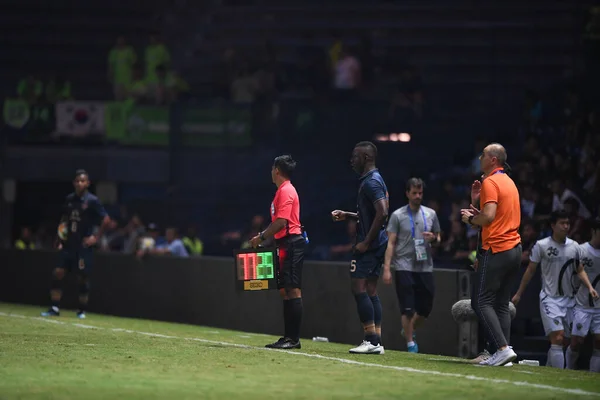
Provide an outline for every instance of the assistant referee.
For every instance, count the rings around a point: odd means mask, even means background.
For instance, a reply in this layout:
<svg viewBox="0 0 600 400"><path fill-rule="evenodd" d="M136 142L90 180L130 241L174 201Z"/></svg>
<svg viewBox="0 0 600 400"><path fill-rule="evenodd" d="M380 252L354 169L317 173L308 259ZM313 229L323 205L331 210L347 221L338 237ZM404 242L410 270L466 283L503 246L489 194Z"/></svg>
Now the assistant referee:
<svg viewBox="0 0 600 400"><path fill-rule="evenodd" d="M463 222L481 227L481 249L478 254L475 287L471 301L471 305L483 326L489 343L498 350L491 357L479 364L498 366L504 365L516 359L517 355L509 345L511 322L509 307L512 284L518 272L522 255L521 240L518 231L521 217L519 193L514 181L505 173L507 156L505 148L496 142L485 147L480 157L481 168L484 173L483 182L474 184L473 189L472 200L476 202L478 196L481 207L481 212L472 204L470 209L461 210Z"/></svg>
<svg viewBox="0 0 600 400"><path fill-rule="evenodd" d="M303 308L301 293L302 270L306 244L306 240L302 234L302 227L300 221L300 208L299 197L295 188L289 180L297 164L290 155L283 155L275 158L271 171L272 181L278 187L270 209L271 223L264 231L251 239L250 243L254 248L273 235L277 246L279 258L279 267L277 273L277 285L283 300L284 320L284 336L274 343L265 346L269 348L286 349L300 349L301 345L299 340Z"/></svg>

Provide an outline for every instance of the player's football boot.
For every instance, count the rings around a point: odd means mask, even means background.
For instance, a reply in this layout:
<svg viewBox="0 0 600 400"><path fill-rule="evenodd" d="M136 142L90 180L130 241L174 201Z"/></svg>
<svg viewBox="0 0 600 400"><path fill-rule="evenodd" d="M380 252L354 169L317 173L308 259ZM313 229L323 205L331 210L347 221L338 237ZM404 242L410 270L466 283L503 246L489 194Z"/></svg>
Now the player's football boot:
<svg viewBox="0 0 600 400"><path fill-rule="evenodd" d="M51 317L56 316L56 317L60 316L60 312L58 308L56 307L51 307L48 311L42 312L41 315L43 317Z"/></svg>
<svg viewBox="0 0 600 400"><path fill-rule="evenodd" d="M264 347L269 348L279 348L275 346L277 346L284 342L287 339L284 337L280 337L276 342L268 344Z"/></svg>
<svg viewBox="0 0 600 400"><path fill-rule="evenodd" d="M85 312L78 312L77 314L77 318L80 319L85 319L86 317L86 316Z"/></svg>
<svg viewBox="0 0 600 400"><path fill-rule="evenodd" d="M268 348L281 349L301 349L301 346L300 341L295 341L290 338L284 337L286 338L281 338L276 342L265 346Z"/></svg>
<svg viewBox="0 0 600 400"><path fill-rule="evenodd" d="M384 352L384 347L379 344L375 345L370 342L366 340L364 340L360 345L356 347L349 350L349 353L356 354L383 354Z"/></svg>

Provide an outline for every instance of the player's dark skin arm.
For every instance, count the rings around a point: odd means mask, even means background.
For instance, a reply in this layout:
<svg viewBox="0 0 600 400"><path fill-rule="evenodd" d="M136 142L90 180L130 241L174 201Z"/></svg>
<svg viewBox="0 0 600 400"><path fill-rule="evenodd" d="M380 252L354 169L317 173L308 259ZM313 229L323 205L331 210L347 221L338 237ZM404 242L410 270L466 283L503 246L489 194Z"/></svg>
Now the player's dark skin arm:
<svg viewBox="0 0 600 400"><path fill-rule="evenodd" d="M104 217L100 225L97 233L97 237L101 237L105 230L108 225L109 225L110 221L110 217L108 215Z"/></svg>
<svg viewBox="0 0 600 400"><path fill-rule="evenodd" d="M371 226L368 232L364 241L356 245L356 249L360 252L366 251L371 242L377 237L381 228L384 224L388 216L388 211L387 200L383 198L374 203L376 213Z"/></svg>
<svg viewBox="0 0 600 400"><path fill-rule="evenodd" d="M87 246L92 246L96 243L98 239L102 237L104 231L109 224L110 222L110 218L107 214L103 219L96 234L83 239L84 245Z"/></svg>

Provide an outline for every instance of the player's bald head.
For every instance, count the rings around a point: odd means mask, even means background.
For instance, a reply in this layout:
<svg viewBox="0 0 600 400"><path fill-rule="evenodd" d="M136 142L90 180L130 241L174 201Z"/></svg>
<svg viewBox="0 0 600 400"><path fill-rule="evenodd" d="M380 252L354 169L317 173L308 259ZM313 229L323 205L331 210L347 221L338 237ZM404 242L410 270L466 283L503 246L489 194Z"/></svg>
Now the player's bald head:
<svg viewBox="0 0 600 400"><path fill-rule="evenodd" d="M507 159L507 154L505 149L501 144L497 143L491 143L485 148L485 152L491 157L495 157L498 161L498 165L502 166L506 163Z"/></svg>

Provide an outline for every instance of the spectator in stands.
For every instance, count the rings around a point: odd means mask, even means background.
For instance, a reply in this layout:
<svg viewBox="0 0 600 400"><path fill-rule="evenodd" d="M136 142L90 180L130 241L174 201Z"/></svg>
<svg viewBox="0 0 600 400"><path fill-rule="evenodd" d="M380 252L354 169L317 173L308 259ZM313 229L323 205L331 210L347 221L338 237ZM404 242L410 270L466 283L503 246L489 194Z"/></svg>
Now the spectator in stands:
<svg viewBox="0 0 600 400"><path fill-rule="evenodd" d="M140 104L144 104L149 97L149 90L148 85L144 78L142 69L140 65L136 64L133 69L133 74L132 81L128 89L128 98Z"/></svg>
<svg viewBox="0 0 600 400"><path fill-rule="evenodd" d="M149 95L153 103L157 105L164 105L169 104L175 99L175 84L172 77L168 72L164 65L159 65L156 69L156 81L150 82L149 85Z"/></svg>
<svg viewBox="0 0 600 400"><path fill-rule="evenodd" d="M594 192L594 187L600 183L600 179L598 179L600 176L600 160L596 161L590 158L585 163L582 167L582 171L581 176L584 183L583 188L587 195Z"/></svg>
<svg viewBox="0 0 600 400"><path fill-rule="evenodd" d="M579 215L585 219L591 218L591 213L585 206L582 202L580 198L571 190L567 188L563 180L556 178L551 182L551 188L553 195L552 211L556 211L564 209L564 205L566 200L570 198L574 198L579 204Z"/></svg>
<svg viewBox="0 0 600 400"><path fill-rule="evenodd" d="M240 65L235 77L231 83L231 98L234 103L239 104L250 104L254 102L259 88L259 83L257 78L251 71L249 63L247 61L243 61Z"/></svg>
<svg viewBox="0 0 600 400"><path fill-rule="evenodd" d="M54 238L48 234L48 230L44 224L41 224L37 230L35 236L35 245L36 249L49 249L53 248L55 244L54 242ZM55 227L52 225L53 229Z"/></svg>
<svg viewBox="0 0 600 400"><path fill-rule="evenodd" d="M468 259L470 251L469 250L469 241L467 238L465 225L458 220L453 220L451 226L452 226L450 234L447 239L443 243L442 248L444 256L449 257L455 260L463 261Z"/></svg>
<svg viewBox="0 0 600 400"><path fill-rule="evenodd" d="M181 239L179 239L177 229L173 227L166 228L166 244L156 246L155 249L151 250L149 254L160 255L166 255L166 254L178 257L190 257Z"/></svg>
<svg viewBox="0 0 600 400"><path fill-rule="evenodd" d="M35 242L34 242L32 233L30 228L24 225L21 229L19 238L14 242L14 248L20 250L32 250L36 249Z"/></svg>
<svg viewBox="0 0 600 400"><path fill-rule="evenodd" d="M17 93L20 99L24 100L31 105L36 104L41 97L43 93L43 85L42 81L32 74L30 74L25 78L20 81L17 88Z"/></svg>
<svg viewBox="0 0 600 400"><path fill-rule="evenodd" d="M69 100L73 99L72 95L71 82L62 76L58 75L54 75L46 84L45 87L45 91L46 101L51 104L55 104L57 102Z"/></svg>
<svg viewBox="0 0 600 400"><path fill-rule="evenodd" d="M145 50L146 78L146 82L150 85L154 84L158 81L157 68L160 66L169 67L171 59L169 51L158 33L155 33L150 36L148 45Z"/></svg>
<svg viewBox="0 0 600 400"><path fill-rule="evenodd" d="M521 188L521 212L523 218L533 218L536 211L537 194L532 185L528 184Z"/></svg>
<svg viewBox="0 0 600 400"><path fill-rule="evenodd" d="M139 215L134 214L122 230L122 234L124 239L123 247L123 251L128 254L134 253L138 244L139 240L145 235L146 229ZM155 230L155 236L159 235L158 234L157 230Z"/></svg>
<svg viewBox="0 0 600 400"><path fill-rule="evenodd" d="M102 251L115 251L118 247L122 246L122 236L118 230L117 231L118 226L117 222L111 218L111 221L106 225L102 235L98 240L99 246Z"/></svg>
<svg viewBox="0 0 600 400"><path fill-rule="evenodd" d="M335 68L339 60L341 59L343 50L343 42L340 37L336 32L331 35L331 44L328 50L329 62L330 68L333 69Z"/></svg>
<svg viewBox="0 0 600 400"><path fill-rule="evenodd" d="M221 236L221 245L234 247L239 246L244 249L250 247L249 240L261 232L266 228L264 216L260 215L254 215L252 219L249 227L243 230L242 229L225 232Z"/></svg>
<svg viewBox="0 0 600 400"><path fill-rule="evenodd" d="M567 199L564 203L564 210L569 216L570 228L567 236L572 239L579 243L583 243L588 233L588 229L586 223L586 219L580 216L579 211L580 207L580 203L576 199L571 197Z"/></svg>
<svg viewBox="0 0 600 400"><path fill-rule="evenodd" d="M521 225L521 232L520 232L523 250L522 255L522 264L527 265L529 261L529 257L531 249L538 239L538 234L534 222L530 220L525 220Z"/></svg>
<svg viewBox="0 0 600 400"><path fill-rule="evenodd" d="M108 81L112 84L114 96L116 100L125 100L127 96L128 90L131 85L133 68L137 60L137 57L133 48L127 44L124 37L120 36L117 40L116 44L109 53L108 60Z"/></svg>
<svg viewBox="0 0 600 400"><path fill-rule="evenodd" d="M198 236L196 227L194 225L190 225L187 230L187 234L182 240L186 250L190 256L199 256L203 255L204 245Z"/></svg>
<svg viewBox="0 0 600 400"><path fill-rule="evenodd" d="M343 99L358 88L361 82L361 66L359 61L348 48L343 48L340 54L339 59L335 65L333 70L334 84L334 88L339 91Z"/></svg>

